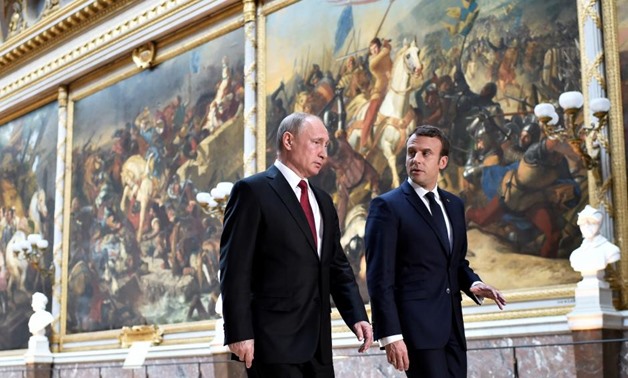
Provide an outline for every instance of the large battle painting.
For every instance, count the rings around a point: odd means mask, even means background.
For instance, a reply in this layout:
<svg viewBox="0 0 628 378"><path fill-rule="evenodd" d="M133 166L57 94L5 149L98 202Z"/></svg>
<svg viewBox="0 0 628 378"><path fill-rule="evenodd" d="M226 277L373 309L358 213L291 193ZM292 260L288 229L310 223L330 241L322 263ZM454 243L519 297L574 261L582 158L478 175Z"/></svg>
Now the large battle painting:
<svg viewBox="0 0 628 378"><path fill-rule="evenodd" d="M216 316L215 305L219 292L217 277L221 220L205 214L195 201L196 193L209 191L220 181L235 181L243 176L243 30L238 29L152 68L74 102L72 154L72 175L66 333L88 332L141 324L168 324L210 319Z"/></svg>
<svg viewBox="0 0 628 378"><path fill-rule="evenodd" d="M0 350L26 348L30 334L28 330L28 318L32 314L31 299L33 293L41 292L51 299L52 260L54 201L55 189L58 112L57 102L53 102L47 105L0 126L0 336ZM42 240L48 241L48 247L28 261L26 253L37 249L24 244L30 235L40 235ZM46 309L51 310L50 302Z"/></svg>
<svg viewBox="0 0 628 378"><path fill-rule="evenodd" d="M581 89L576 2L572 1L514 0L406 0L388 1L366 0L303 0L268 15L266 22L267 166L273 162L277 126L284 115L295 110L321 115L333 138L326 167L314 181L334 195L343 234L342 243L361 284L366 301L363 231L370 199L393 188L405 179L405 140L417 124L432 124L445 130L451 142L450 162L438 185L463 197L467 208L470 262L484 280L502 289L527 288L577 282L580 276L571 269L567 257L582 241L576 225L576 214L588 201L586 168L566 144L549 142L533 112L535 104L556 101L562 91Z"/></svg>

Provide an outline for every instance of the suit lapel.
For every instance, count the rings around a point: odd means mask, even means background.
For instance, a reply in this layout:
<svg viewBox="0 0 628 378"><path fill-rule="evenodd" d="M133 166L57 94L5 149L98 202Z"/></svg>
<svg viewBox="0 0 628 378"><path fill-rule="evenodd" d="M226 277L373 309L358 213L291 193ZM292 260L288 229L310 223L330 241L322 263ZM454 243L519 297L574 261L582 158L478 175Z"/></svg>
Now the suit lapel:
<svg viewBox="0 0 628 378"><path fill-rule="evenodd" d="M323 229L323 234L321 240L321 251L320 260L323 261L323 255L328 248L324 248L327 244L329 238L333 233L332 224L333 226L332 217L332 211L335 211L335 209L330 209L327 205L326 207L327 202L323 201L322 198L321 190L312 186L311 187L313 192L314 192L316 200L318 204L319 209L321 218L321 222Z"/></svg>
<svg viewBox="0 0 628 378"><path fill-rule="evenodd" d="M314 239L307 220L299 202L296 197L294 191L281 173L275 166L271 166L267 171L267 175L270 185L277 194L279 198L288 210L301 230L305 235L313 251L318 255L316 249Z"/></svg>
<svg viewBox="0 0 628 378"><path fill-rule="evenodd" d="M456 245L457 241L462 240L460 237L457 237L457 232L461 231L466 233L466 227L463 226L462 231L456 222L461 219L459 215L454 214L454 207L452 203L450 198L450 194L442 190L438 189L444 207L451 226L452 239L451 254L453 255L456 250Z"/></svg>
<svg viewBox="0 0 628 378"><path fill-rule="evenodd" d="M402 184L401 188L406 196L407 199L423 218L437 237L441 245L446 256L449 257L449 241L443 240L440 234L436 228L431 214L412 186L406 181Z"/></svg>

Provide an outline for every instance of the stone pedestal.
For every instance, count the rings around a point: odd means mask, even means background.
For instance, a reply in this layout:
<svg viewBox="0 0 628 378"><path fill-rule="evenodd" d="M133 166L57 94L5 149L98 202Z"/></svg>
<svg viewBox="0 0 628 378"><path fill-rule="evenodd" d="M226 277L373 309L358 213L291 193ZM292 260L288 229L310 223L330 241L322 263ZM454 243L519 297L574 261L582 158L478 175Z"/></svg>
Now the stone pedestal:
<svg viewBox="0 0 628 378"><path fill-rule="evenodd" d="M612 291L609 286L608 282L604 281L604 271L598 271L596 275L585 276L577 285L575 292L575 306L573 310L567 314L570 330L614 329L622 329L622 318L621 313L614 308L612 300Z"/></svg>
<svg viewBox="0 0 628 378"><path fill-rule="evenodd" d="M573 332L574 343L582 343L574 345L575 359L577 378L619 377L620 357L621 343L612 341L606 342L602 341L607 340L622 339L622 333L620 330L610 329L598 329L594 330L581 330Z"/></svg>
<svg viewBox="0 0 628 378"><path fill-rule="evenodd" d="M46 336L31 336L29 340L29 344L27 352L24 356L24 358L26 365L26 378L51 378L53 356L49 348L49 342Z"/></svg>
<svg viewBox="0 0 628 378"><path fill-rule="evenodd" d="M573 335L577 378L617 377L619 370L619 360L621 343L606 340L621 339L622 315L614 307L612 301L612 291L604 278L604 271L599 271L594 275L587 275L577 285L575 295L576 304L572 312L567 315L568 323Z"/></svg>

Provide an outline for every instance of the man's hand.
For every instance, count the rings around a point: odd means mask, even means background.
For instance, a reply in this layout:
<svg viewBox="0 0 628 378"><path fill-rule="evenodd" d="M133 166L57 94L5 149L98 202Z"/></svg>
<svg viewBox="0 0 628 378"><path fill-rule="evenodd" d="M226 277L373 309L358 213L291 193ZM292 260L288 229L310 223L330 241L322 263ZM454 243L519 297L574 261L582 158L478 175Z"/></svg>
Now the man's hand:
<svg viewBox="0 0 628 378"><path fill-rule="evenodd" d="M407 371L409 368L409 360L407 348L403 340L399 340L386 345L385 349L388 362L396 369L400 371Z"/></svg>
<svg viewBox="0 0 628 378"><path fill-rule="evenodd" d="M238 356L239 360L245 362L245 364L247 369L251 367L254 356L254 339L245 340L227 345L231 352Z"/></svg>
<svg viewBox="0 0 628 378"><path fill-rule="evenodd" d="M354 330L358 340L363 342L363 343L358 350L358 352L362 353L368 350L373 342L373 335L372 326L368 322L364 321L360 321L354 325Z"/></svg>
<svg viewBox="0 0 628 378"><path fill-rule="evenodd" d="M486 284L482 282L479 282L471 287L470 291L478 297L489 298L494 300L500 310L504 310L503 309L506 304L506 300L499 290L496 289L491 286Z"/></svg>

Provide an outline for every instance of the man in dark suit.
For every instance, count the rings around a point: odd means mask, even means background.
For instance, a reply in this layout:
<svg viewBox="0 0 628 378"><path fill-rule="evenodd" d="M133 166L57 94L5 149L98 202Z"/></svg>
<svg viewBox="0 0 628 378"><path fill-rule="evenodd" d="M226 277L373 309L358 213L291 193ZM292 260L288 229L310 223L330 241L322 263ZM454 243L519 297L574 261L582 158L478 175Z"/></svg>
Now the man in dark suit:
<svg viewBox="0 0 628 378"><path fill-rule="evenodd" d="M466 346L461 305L463 291L479 304L483 298L493 298L501 310L505 304L505 299L499 291L481 281L478 275L474 273L466 259L467 243L463 201L459 198L437 187L439 171L445 169L448 162L449 142L440 129L432 126L419 126L408 139L406 162L408 180L397 188L373 200L370 206L365 230L366 247L367 277L375 337L385 349L388 362L411 377L467 377Z"/></svg>
<svg viewBox="0 0 628 378"><path fill-rule="evenodd" d="M334 377L331 343L330 293L344 321L363 343L358 351L365 352L372 342L372 330L351 268L341 247L338 219L330 195L310 185L307 179L318 174L326 159L329 134L319 117L303 113L292 113L280 123L277 139L277 160L268 170L239 181L234 186L226 208L220 255L221 288L225 329L225 343L240 360L245 362L249 377Z"/></svg>

